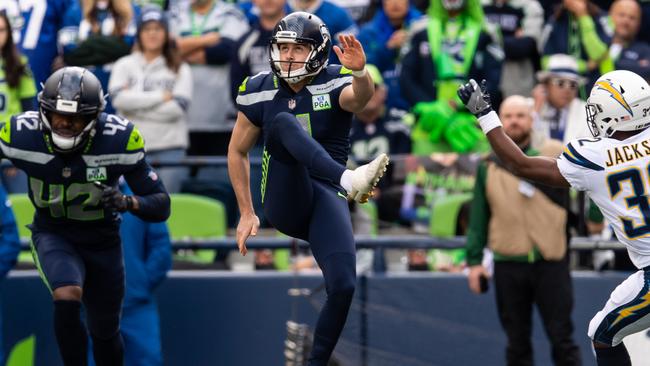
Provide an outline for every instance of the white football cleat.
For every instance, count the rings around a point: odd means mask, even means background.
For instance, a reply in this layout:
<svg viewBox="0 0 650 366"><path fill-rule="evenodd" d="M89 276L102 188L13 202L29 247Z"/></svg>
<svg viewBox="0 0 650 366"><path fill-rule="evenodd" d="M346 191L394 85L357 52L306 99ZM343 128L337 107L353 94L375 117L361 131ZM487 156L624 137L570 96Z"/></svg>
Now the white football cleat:
<svg viewBox="0 0 650 366"><path fill-rule="evenodd" d="M348 199L361 203L366 203L373 194L373 191L380 179L386 171L389 163L389 158L386 154L382 153L369 163L361 166L353 170L350 177L352 189L348 194Z"/></svg>

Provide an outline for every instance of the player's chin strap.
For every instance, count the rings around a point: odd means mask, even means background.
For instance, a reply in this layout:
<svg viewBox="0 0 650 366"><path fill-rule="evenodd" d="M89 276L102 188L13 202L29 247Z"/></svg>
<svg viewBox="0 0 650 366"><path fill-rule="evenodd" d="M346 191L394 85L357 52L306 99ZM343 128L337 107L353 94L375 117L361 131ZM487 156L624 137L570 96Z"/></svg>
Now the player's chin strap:
<svg viewBox="0 0 650 366"><path fill-rule="evenodd" d="M87 135L91 138L95 135L95 131L94 127L96 123L96 120L93 120L86 126L82 132L73 137L66 137L59 135L53 130L51 130L52 141L56 150L65 153L74 151L81 147L84 140Z"/></svg>

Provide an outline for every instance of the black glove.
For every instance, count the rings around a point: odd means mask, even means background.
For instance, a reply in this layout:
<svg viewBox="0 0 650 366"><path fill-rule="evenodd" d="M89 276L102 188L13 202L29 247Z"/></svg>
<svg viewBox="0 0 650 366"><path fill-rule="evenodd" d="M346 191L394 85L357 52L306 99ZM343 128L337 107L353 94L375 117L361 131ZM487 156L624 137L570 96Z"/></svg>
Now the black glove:
<svg viewBox="0 0 650 366"><path fill-rule="evenodd" d="M122 213L132 209L133 205L132 198L133 197L124 195L120 190L114 187L106 185L97 181L94 181L95 186L102 190L102 198L101 200L104 207L114 211Z"/></svg>
<svg viewBox="0 0 650 366"><path fill-rule="evenodd" d="M469 82L459 87L457 93L461 100L469 111L478 118L487 114L493 110L491 105L490 96L486 88L486 81L482 80L480 88L474 79L470 79Z"/></svg>

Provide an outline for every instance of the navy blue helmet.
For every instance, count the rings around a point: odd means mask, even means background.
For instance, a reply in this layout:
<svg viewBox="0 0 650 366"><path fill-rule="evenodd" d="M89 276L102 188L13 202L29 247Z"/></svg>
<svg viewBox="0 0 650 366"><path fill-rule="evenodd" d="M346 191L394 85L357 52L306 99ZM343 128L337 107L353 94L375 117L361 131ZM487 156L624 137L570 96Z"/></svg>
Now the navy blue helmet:
<svg viewBox="0 0 650 366"><path fill-rule="evenodd" d="M104 110L106 103L101 84L95 75L87 69L79 67L65 67L56 71L46 80L42 90L38 95L39 110L40 116L45 132L51 135L54 149L59 152L69 152L77 150L92 134L99 114ZM74 136L63 136L54 131L50 122L52 113L63 115L78 116L83 118L86 124L85 129Z"/></svg>
<svg viewBox="0 0 650 366"><path fill-rule="evenodd" d="M295 83L308 77L315 75L327 65L328 60L332 45L331 37L328 28L320 18L312 14L304 12L294 12L284 17L275 27L272 34L269 50L269 61L274 74L290 83ZM281 61L280 56L280 49L279 44L286 43L302 44L308 46L310 50L306 60L302 61ZM299 69L293 70L293 64L303 65ZM288 64L285 72L282 68L283 63Z"/></svg>

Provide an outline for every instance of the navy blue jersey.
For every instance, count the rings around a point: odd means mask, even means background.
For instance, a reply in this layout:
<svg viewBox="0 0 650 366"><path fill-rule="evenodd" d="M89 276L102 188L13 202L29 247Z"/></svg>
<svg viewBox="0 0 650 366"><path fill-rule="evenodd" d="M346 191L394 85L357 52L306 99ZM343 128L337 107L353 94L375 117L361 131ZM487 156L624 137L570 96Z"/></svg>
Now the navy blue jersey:
<svg viewBox="0 0 650 366"><path fill-rule="evenodd" d="M339 104L339 96L344 87L351 84L352 80L351 71L339 65L330 65L314 77L309 84L297 93L293 92L285 82L270 72L262 72L245 80L240 87L236 101L239 110L254 124L262 129L266 140L266 133L264 128L279 112L287 112L295 115L303 127L316 141L320 143L333 159L342 165L346 164L349 148L349 132L351 125L352 113L343 110Z"/></svg>
<svg viewBox="0 0 650 366"><path fill-rule="evenodd" d="M144 141L138 130L128 121L115 115L101 113L95 127L95 133L79 152L65 154L55 153L49 136L42 131L38 112L27 112L13 117L9 123L4 125L0 131L0 146L2 157L9 159L17 167L25 171L29 178L29 196L36 209L34 222L37 226L50 229L62 228L66 230L76 227L87 228L89 223L93 227L104 226L117 230L116 214L101 207L102 191L92 183L98 181L115 187L123 174L129 185L137 195L146 195L166 191L155 173L145 160Z"/></svg>

